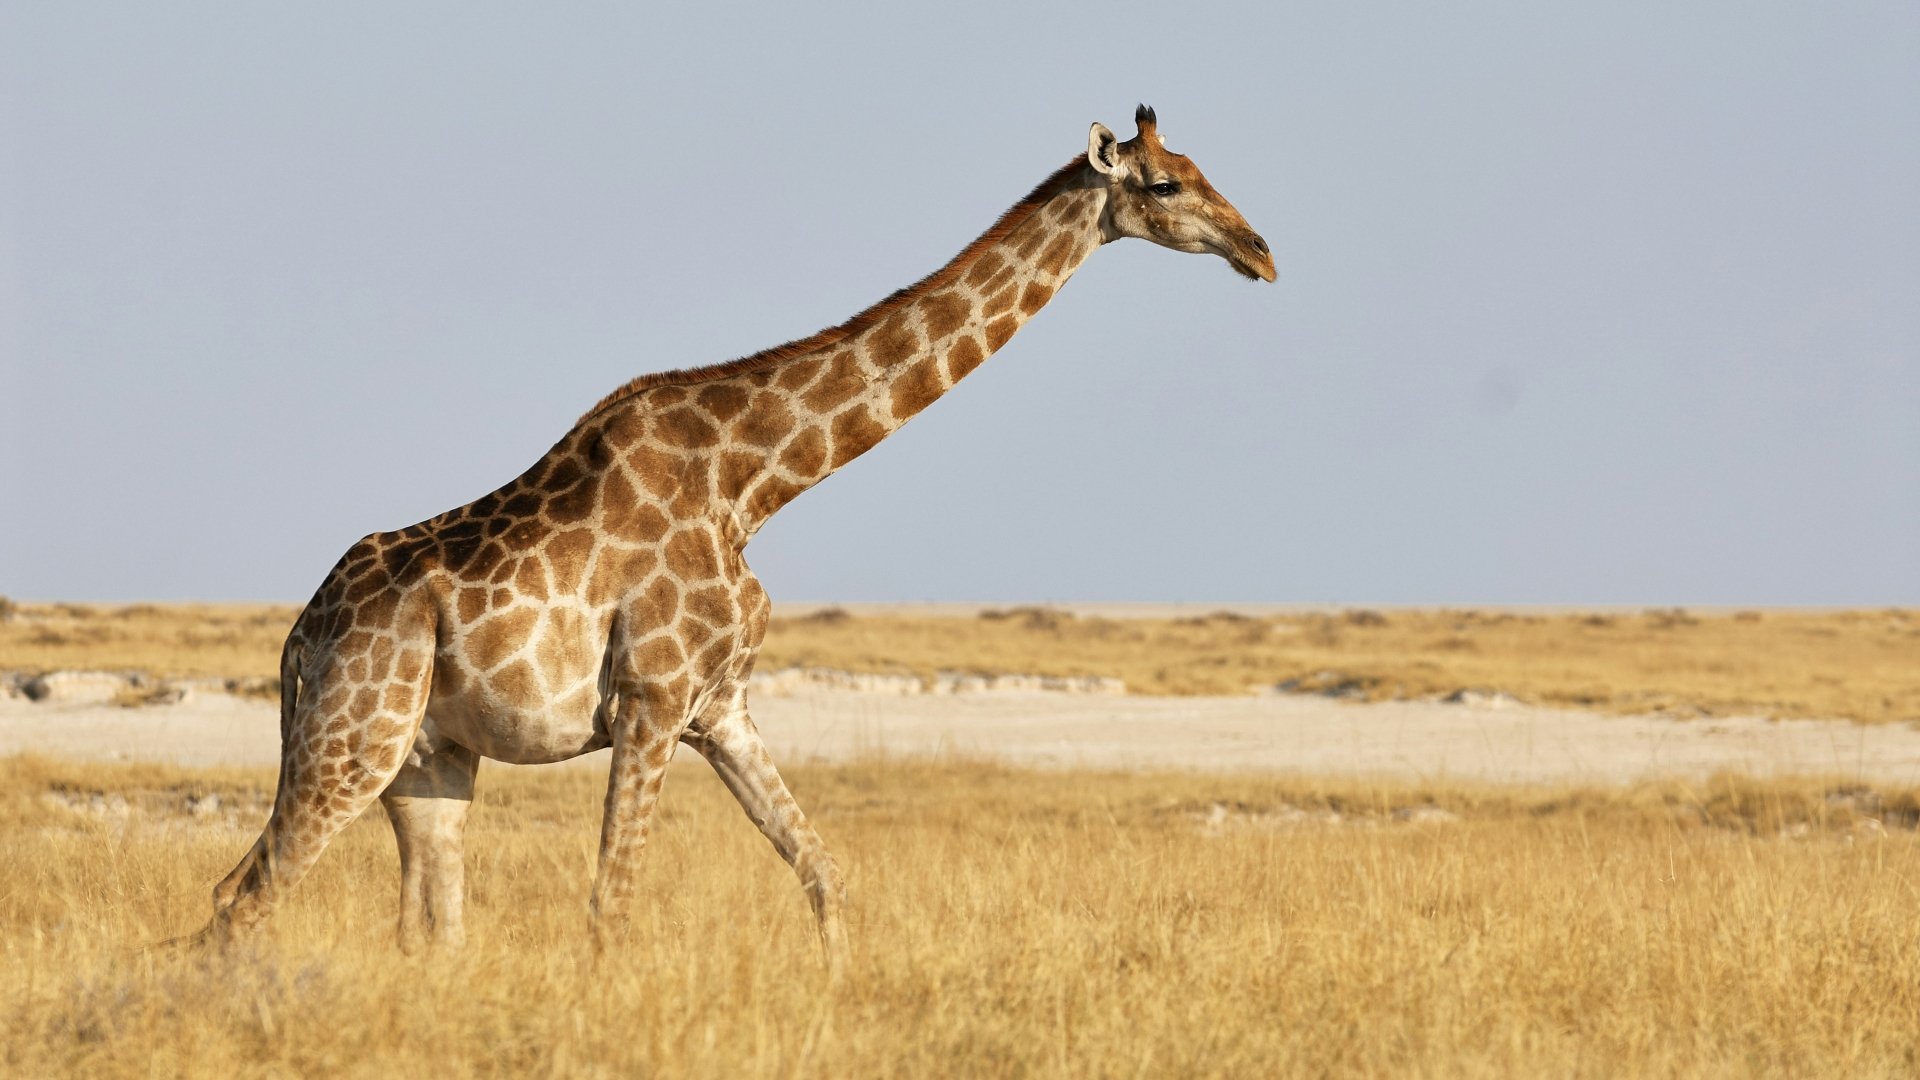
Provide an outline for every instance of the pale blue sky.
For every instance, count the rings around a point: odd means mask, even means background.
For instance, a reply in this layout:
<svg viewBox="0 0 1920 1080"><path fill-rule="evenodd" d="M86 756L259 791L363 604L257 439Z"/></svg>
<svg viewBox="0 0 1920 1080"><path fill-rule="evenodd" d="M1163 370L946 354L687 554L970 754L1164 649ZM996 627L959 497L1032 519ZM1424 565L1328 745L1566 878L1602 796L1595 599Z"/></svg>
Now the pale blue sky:
<svg viewBox="0 0 1920 1080"><path fill-rule="evenodd" d="M748 551L776 600L1326 600L1359 603L1916 604L1920 590L1920 6L1892 4L1007 4L987 1L937 9L694 5L327 5L293 12L240 6L12 3L0 10L0 594L83 600L305 598L345 545L477 497L522 470L604 392L638 372L723 360L833 323L938 265L1083 144L1095 119L1129 135L1135 101L1154 104L1171 147L1190 154L1275 248L1278 286L1243 283L1221 261L1128 242L1107 247L1006 350L906 430L782 512Z"/></svg>

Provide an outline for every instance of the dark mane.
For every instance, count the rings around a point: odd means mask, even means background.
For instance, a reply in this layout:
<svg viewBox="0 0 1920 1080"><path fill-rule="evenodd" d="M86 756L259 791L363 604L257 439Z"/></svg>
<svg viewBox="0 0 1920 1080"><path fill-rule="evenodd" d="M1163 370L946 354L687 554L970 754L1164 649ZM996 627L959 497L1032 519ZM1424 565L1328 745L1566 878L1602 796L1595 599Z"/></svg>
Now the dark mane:
<svg viewBox="0 0 1920 1080"><path fill-rule="evenodd" d="M712 365L639 375L607 395L582 417L583 421L643 391L658 387L701 383L757 371L777 363L811 353L863 332L927 293L947 286L986 250L1002 240L1043 205L1068 186L1087 162L1083 155L1064 165L1001 215L995 224L946 264L914 284L901 289L844 322L804 337L733 360Z"/></svg>

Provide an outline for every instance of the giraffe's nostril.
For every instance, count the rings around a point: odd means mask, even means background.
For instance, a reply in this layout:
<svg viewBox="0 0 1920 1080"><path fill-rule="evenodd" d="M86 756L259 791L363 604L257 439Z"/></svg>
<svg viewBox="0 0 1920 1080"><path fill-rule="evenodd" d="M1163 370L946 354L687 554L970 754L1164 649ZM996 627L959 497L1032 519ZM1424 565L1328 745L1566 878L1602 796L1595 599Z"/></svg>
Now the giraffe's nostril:
<svg viewBox="0 0 1920 1080"><path fill-rule="evenodd" d="M1259 252L1263 254L1269 254L1268 246L1264 239L1257 235L1253 235L1250 242L1252 247Z"/></svg>

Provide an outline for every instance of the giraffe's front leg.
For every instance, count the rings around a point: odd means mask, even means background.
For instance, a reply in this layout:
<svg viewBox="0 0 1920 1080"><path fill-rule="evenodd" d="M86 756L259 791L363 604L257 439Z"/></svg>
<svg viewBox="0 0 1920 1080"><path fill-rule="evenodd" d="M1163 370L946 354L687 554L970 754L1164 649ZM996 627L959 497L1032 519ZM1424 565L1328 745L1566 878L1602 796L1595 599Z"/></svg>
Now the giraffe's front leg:
<svg viewBox="0 0 1920 1080"><path fill-rule="evenodd" d="M785 784L746 708L743 683L723 706L714 709L684 738L709 762L755 824L797 873L815 914L831 972L843 973L849 952L843 917L846 889L840 869Z"/></svg>
<svg viewBox="0 0 1920 1080"><path fill-rule="evenodd" d="M477 753L456 744L422 747L416 738L416 751L381 796L396 836L402 872L401 904L398 935L403 952L414 953L431 938L434 944L456 949L464 943L463 907L464 893L463 835L479 759Z"/></svg>
<svg viewBox="0 0 1920 1080"><path fill-rule="evenodd" d="M668 765L689 717L685 678L667 686L647 686L634 693L620 693L612 725L612 755L597 873L591 900L591 917L596 944L603 947L611 937L624 934L630 922L631 899L637 877L639 855L646 842L652 812L658 800Z"/></svg>

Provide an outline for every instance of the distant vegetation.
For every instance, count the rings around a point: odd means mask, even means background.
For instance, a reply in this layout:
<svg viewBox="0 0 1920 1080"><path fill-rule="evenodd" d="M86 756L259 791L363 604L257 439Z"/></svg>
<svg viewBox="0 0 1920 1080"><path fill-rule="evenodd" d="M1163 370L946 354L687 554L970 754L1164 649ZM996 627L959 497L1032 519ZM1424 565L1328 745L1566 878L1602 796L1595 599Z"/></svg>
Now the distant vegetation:
<svg viewBox="0 0 1920 1080"><path fill-rule="evenodd" d="M1899 609L1826 612L1777 611L1699 614L1678 610L1538 614L1473 610L1365 610L1256 617L1229 611L1188 618L1096 618L1041 607L986 611L977 617L879 614L775 617L760 661L764 669L795 665L928 675L940 670L1118 677L1131 692L1166 695L1233 694L1271 687L1362 700L1447 696L1463 691L1502 692L1532 703L1623 713L1841 718L1870 722L1920 721L1920 612Z"/></svg>
<svg viewBox="0 0 1920 1080"><path fill-rule="evenodd" d="M1270 687L1361 700L1444 696L1463 691L1502 692L1532 703L1626 713L1664 712L1693 717L1736 714L1920 722L1920 611L1896 609L1811 612L1776 610L1708 614L1683 611L1532 613L1495 610L1393 609L1255 616L1228 611L1188 618L1100 618L1029 606L974 615L854 614L836 607L774 620L760 662L762 671L797 666L932 676L937 671L1116 677L1135 693L1163 695L1236 694ZM0 623L0 670L125 669L166 676L274 677L281 642L298 609L288 606L184 605L113 607L19 604Z"/></svg>

